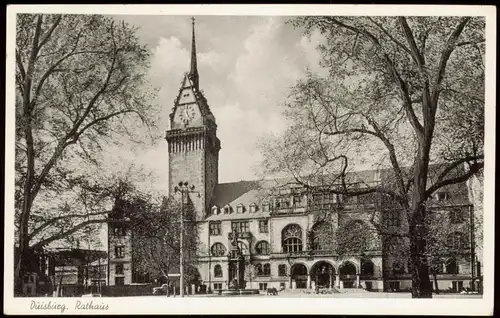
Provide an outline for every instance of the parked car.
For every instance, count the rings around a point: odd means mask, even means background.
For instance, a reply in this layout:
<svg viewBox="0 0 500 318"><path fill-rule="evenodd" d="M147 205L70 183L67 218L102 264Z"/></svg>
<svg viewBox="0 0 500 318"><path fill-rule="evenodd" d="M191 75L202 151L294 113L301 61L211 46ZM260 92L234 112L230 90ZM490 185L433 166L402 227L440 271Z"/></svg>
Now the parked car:
<svg viewBox="0 0 500 318"><path fill-rule="evenodd" d="M163 284L162 286L158 287L154 287L153 290L153 295L167 295L168 293L168 288L169 288L168 284Z"/></svg>

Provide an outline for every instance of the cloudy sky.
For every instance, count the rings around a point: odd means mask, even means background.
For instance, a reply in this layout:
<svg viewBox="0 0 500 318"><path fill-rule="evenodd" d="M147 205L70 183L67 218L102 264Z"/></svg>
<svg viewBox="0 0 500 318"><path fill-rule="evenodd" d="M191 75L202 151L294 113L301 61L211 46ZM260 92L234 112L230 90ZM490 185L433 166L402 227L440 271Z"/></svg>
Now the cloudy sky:
<svg viewBox="0 0 500 318"><path fill-rule="evenodd" d="M218 125L218 134L222 146L219 163L220 175L220 182L227 182L259 178L255 170L261 157L256 144L259 139L273 133L280 133L287 126L281 114L282 109L281 105L286 98L288 89L308 69L318 70L318 55L315 49L322 39L320 35L314 33L311 38L302 35L301 31L286 23L288 17L252 16L196 16L196 38L200 79L200 87L204 92ZM161 107L161 114L154 144L135 153L133 161L147 166L156 175L155 186L158 190L167 189L168 182L167 149L164 133L168 128L168 115L171 111L184 72L189 71L191 43L191 16L140 16L120 15L113 18L125 21L139 28L137 33L141 42L149 47L152 52L150 76L152 85L159 88L158 102Z"/></svg>

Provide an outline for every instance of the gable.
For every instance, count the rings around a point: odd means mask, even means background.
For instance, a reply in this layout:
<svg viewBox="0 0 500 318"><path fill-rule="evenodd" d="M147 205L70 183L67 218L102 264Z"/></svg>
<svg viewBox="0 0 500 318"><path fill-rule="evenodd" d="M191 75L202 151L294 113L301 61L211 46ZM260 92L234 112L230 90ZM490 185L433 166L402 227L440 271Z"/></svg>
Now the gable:
<svg viewBox="0 0 500 318"><path fill-rule="evenodd" d="M199 91L190 79L187 73L184 76L177 96L174 102L174 106L170 115L170 129L182 129L190 127L201 127L205 125L206 120L215 123L215 119L212 114L209 108L206 100L201 91Z"/></svg>

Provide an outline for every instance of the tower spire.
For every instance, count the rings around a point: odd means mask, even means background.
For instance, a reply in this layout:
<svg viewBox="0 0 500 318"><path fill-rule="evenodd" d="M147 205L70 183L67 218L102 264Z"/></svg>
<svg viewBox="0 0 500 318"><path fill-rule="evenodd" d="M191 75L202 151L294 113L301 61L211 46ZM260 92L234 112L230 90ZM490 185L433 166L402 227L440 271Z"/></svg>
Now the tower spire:
<svg viewBox="0 0 500 318"><path fill-rule="evenodd" d="M195 32L195 18L193 17L191 18L192 22L192 37L191 58L191 63L190 68L189 77L193 83L194 87L198 90L198 85L199 77L197 67L196 49Z"/></svg>

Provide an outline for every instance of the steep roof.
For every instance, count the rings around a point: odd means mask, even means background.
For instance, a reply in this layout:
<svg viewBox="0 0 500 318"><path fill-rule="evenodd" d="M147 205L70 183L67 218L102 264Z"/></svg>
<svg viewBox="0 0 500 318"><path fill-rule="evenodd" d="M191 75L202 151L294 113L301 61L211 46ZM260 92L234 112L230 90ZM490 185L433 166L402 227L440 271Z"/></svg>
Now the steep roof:
<svg viewBox="0 0 500 318"><path fill-rule="evenodd" d="M295 186L299 188L297 182L292 178L278 178L280 179L268 180L242 181L226 183L222 183L215 186L210 206L211 209L215 206L222 210L226 205L232 206L233 212L225 214L222 211L218 214L212 214L210 210L207 220L249 219L269 216L269 212L263 212L262 207L263 203L266 202L267 198L280 189L289 189ZM386 184L391 183L393 174L392 169L382 169L378 170L368 170L349 172L346 177L346 182L351 185L358 183L362 187L367 185L379 183ZM443 191L448 191L454 194L448 202L442 202L453 205L470 204L466 184L462 183L449 186L443 189ZM326 176L321 178L317 177L311 177L306 181L312 186L330 185L335 184L334 180L334 176ZM432 181L437 175L436 171L443 166L433 165L430 170L429 176ZM249 212L249 208L252 203L256 204L258 207L256 212ZM237 206L241 204L247 209L242 213L237 213ZM336 183L341 182L338 179Z"/></svg>

